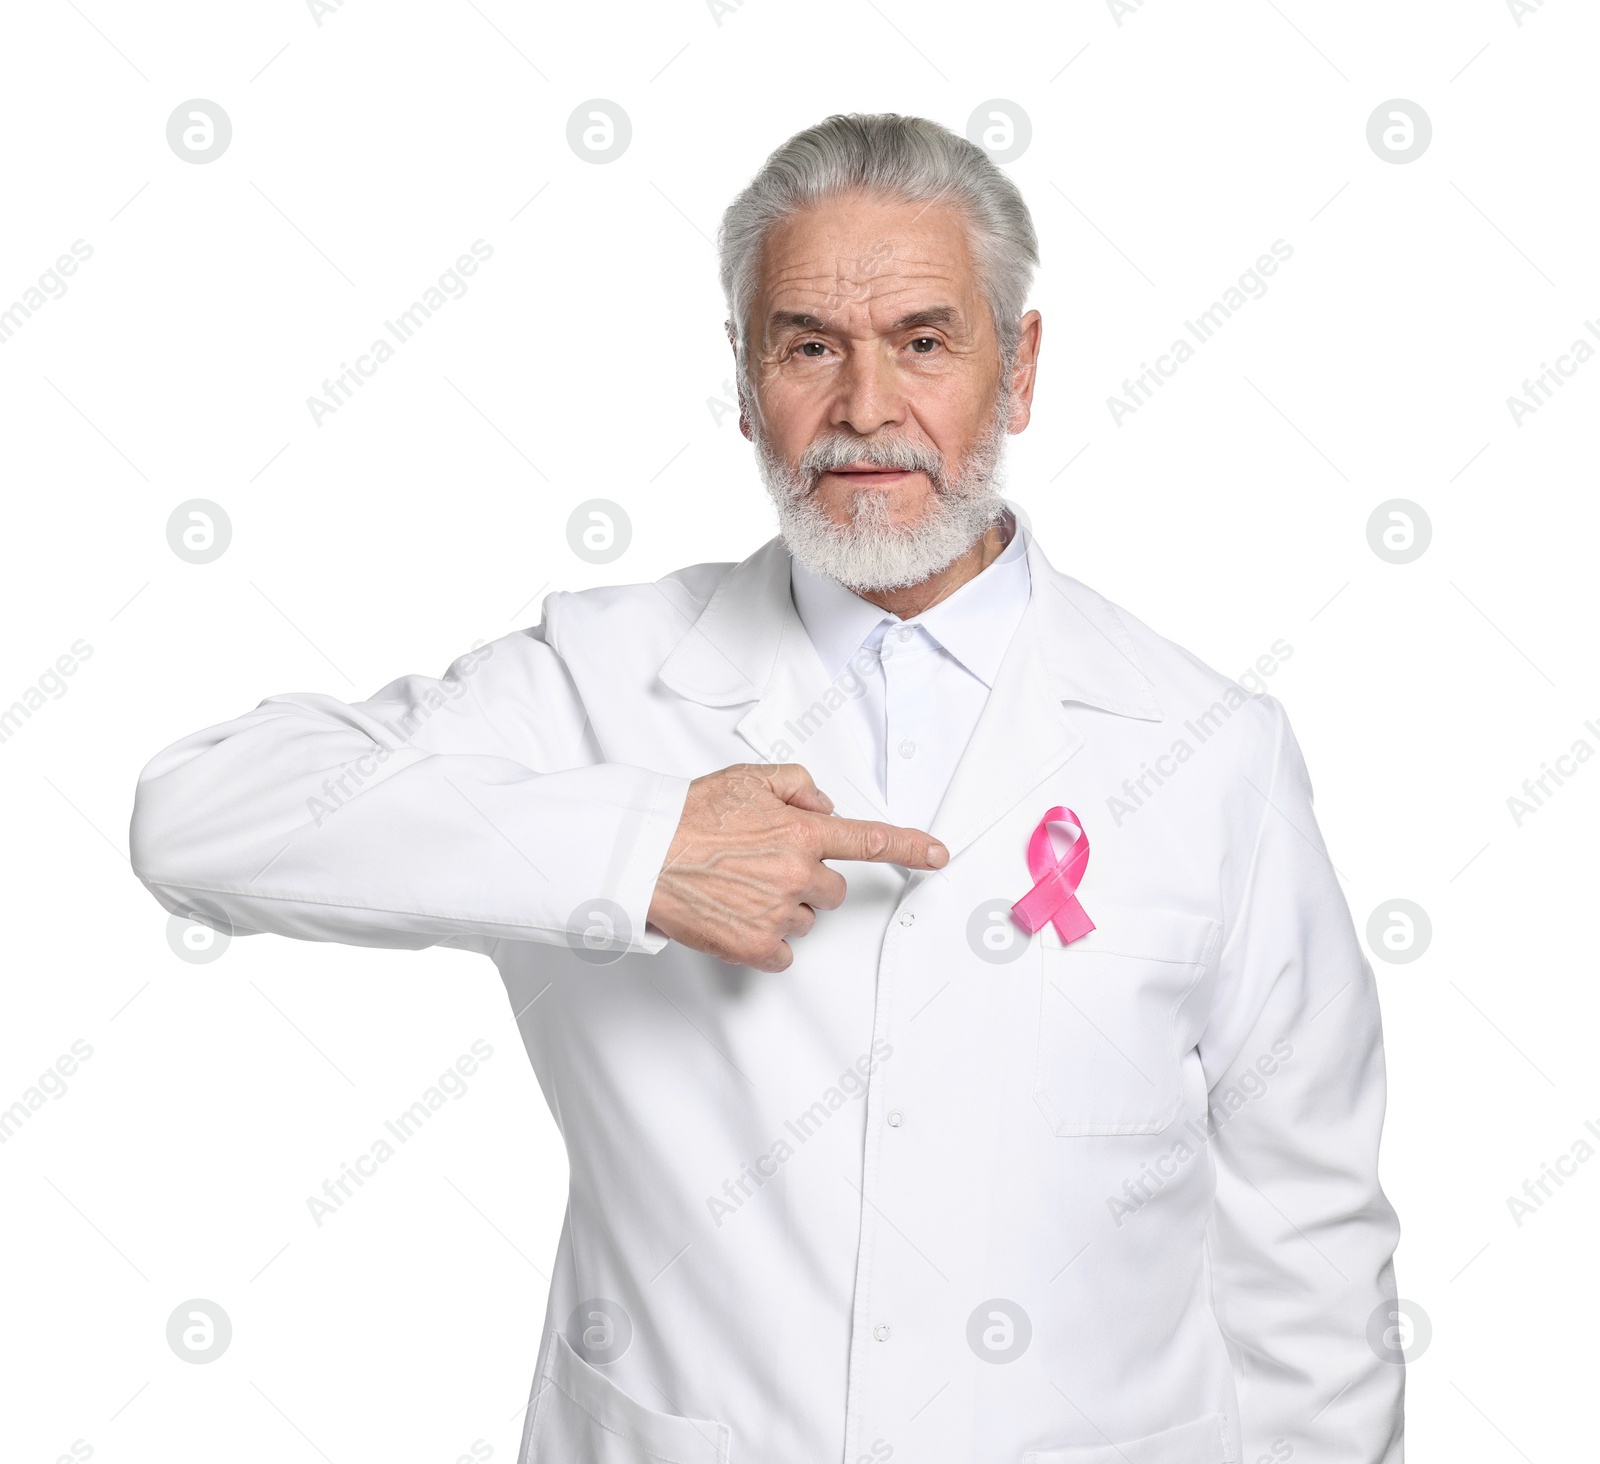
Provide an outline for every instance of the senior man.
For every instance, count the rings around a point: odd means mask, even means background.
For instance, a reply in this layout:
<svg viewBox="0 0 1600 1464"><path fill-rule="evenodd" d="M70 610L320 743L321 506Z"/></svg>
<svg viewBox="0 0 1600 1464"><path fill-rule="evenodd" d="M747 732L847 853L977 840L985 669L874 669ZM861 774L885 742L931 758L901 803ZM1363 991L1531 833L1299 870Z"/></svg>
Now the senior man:
<svg viewBox="0 0 1600 1464"><path fill-rule="evenodd" d="M1041 318L1025 308L1037 243L1022 196L979 149L929 121L893 115L831 117L781 146L726 212L719 244L745 431L777 508L781 534L739 564L699 563L652 583L550 595L540 624L463 655L440 680L408 675L353 706L316 693L282 695L161 752L141 775L131 833L135 870L166 908L230 929L372 946L469 948L493 959L570 1158L570 1191L519 1458L540 1463L1237 1464L1400 1460L1402 1372L1392 1347L1396 1221L1376 1178L1385 1081L1375 987L1314 821L1307 771L1279 703L1245 691L1054 567L996 490L1004 439L1029 423Z"/></svg>

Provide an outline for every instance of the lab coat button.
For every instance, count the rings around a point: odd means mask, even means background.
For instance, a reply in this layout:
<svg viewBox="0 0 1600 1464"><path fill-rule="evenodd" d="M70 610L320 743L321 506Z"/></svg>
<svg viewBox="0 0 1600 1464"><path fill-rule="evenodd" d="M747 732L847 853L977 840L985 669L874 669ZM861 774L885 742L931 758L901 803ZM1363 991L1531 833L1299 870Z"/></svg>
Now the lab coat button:
<svg viewBox="0 0 1600 1464"><path fill-rule="evenodd" d="M888 1340L890 1333L890 1329L888 1325L884 1324L879 1324L874 1329L874 1337L881 1342Z"/></svg>
<svg viewBox="0 0 1600 1464"><path fill-rule="evenodd" d="M908 738L902 741L898 750L902 758L907 759L914 757L916 750L916 744L914 740Z"/></svg>
<svg viewBox="0 0 1600 1464"><path fill-rule="evenodd" d="M902 1125L903 1121L903 1115L899 1110L889 1112L886 1121L892 1127L898 1127Z"/></svg>
<svg viewBox="0 0 1600 1464"><path fill-rule="evenodd" d="M909 927L913 925L916 917L912 911L902 911L899 917L899 923L905 927Z"/></svg>

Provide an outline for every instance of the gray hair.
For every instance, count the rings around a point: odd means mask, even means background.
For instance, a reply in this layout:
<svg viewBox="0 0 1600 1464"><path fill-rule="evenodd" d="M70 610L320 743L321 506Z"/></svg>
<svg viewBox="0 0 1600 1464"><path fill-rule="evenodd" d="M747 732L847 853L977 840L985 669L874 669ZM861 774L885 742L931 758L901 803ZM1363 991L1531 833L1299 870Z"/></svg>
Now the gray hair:
<svg viewBox="0 0 1600 1464"><path fill-rule="evenodd" d="M727 329L736 349L740 387L748 390L749 315L758 289L762 248L771 229L787 215L842 192L861 190L914 203L947 202L964 213L984 295L998 336L1003 369L1008 374L1018 350L1021 320L1038 257L1037 238L1028 208L1015 184L974 144L924 117L883 114L836 114L790 138L769 156L760 171L725 211L719 230L720 277L729 312Z"/></svg>

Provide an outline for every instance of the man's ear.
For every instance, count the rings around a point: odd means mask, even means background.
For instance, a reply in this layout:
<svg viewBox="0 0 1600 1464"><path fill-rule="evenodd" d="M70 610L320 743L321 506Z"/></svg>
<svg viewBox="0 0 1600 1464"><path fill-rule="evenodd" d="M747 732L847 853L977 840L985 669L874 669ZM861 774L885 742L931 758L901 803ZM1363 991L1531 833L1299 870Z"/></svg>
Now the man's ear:
<svg viewBox="0 0 1600 1464"><path fill-rule="evenodd" d="M1022 318L1016 357L1011 373L1012 405L1009 431L1013 434L1019 433L1026 428L1030 420L1042 331L1042 318L1039 311L1030 311Z"/></svg>
<svg viewBox="0 0 1600 1464"><path fill-rule="evenodd" d="M739 427L742 435L748 440L754 441L747 413L747 407L738 369L738 343L730 321L725 323L725 329L734 358L735 366L734 382L738 396L739 418Z"/></svg>

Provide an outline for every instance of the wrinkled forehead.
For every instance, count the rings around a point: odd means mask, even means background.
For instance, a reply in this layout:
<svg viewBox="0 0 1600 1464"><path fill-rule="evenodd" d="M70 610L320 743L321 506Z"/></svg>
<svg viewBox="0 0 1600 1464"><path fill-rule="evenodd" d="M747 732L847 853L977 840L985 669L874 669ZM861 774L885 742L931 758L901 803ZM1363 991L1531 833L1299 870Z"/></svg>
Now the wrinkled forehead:
<svg viewBox="0 0 1600 1464"><path fill-rule="evenodd" d="M974 256L965 219L955 206L943 203L915 203L849 193L787 215L768 233L762 252L753 323L763 339L789 328L840 329L853 333L887 331L909 316L942 309L945 327L964 336L975 330L983 313Z"/></svg>

